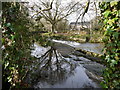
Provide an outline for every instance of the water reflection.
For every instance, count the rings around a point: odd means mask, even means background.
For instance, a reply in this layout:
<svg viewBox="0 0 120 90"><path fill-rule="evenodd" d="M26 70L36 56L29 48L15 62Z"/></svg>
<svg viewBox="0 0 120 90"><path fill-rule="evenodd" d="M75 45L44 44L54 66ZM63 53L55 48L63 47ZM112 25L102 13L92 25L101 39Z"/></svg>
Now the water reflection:
<svg viewBox="0 0 120 90"><path fill-rule="evenodd" d="M70 57L63 57L61 53L60 52L61 49L57 50L53 47L50 48L50 47L46 49L40 46L35 44L35 50L32 51L32 55L38 58L31 66L30 71L26 80L27 83L32 84L30 85L34 88L87 88L94 88L99 87L96 83L89 79L89 78L86 73L86 69L84 67L74 60L75 59L79 59L77 58L72 56ZM63 45L61 44L62 45L61 48L63 48Z"/></svg>
<svg viewBox="0 0 120 90"><path fill-rule="evenodd" d="M45 82L43 83L49 83L47 84L53 85L55 84L64 82L67 78L68 77L69 77L74 74L74 70L78 64L74 61L67 59L66 59L58 52L57 51L57 50L52 47L45 53L39 58L38 59L34 64L33 62L33 66L32 64L30 69L32 73L30 74L29 75L29 79L31 79L31 81L30 81L33 86L35 86L33 85L37 83L37 82L41 83Z"/></svg>

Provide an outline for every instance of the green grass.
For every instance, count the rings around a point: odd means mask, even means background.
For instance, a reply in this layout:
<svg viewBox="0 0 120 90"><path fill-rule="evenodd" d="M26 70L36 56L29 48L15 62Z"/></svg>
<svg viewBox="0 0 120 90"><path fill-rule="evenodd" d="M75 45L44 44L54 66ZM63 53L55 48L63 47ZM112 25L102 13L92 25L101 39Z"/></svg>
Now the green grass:
<svg viewBox="0 0 120 90"><path fill-rule="evenodd" d="M49 39L47 38L52 39L62 40L71 41L75 41L81 43L85 42L86 41L86 37L89 37L90 35L90 41L88 41L94 43L98 43L102 42L103 33L100 31L92 31L89 36L89 33L88 35L86 31L68 31L70 32L58 33L43 33L38 36L37 37L37 38L41 38L42 36L42 39L39 39L41 42L45 40L43 39Z"/></svg>

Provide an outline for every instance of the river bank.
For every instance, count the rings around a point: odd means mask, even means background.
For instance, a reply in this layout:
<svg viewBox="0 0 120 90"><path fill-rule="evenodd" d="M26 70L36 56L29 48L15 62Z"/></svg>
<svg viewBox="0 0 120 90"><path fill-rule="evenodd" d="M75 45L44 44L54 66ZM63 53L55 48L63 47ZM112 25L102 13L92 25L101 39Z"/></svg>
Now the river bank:
<svg viewBox="0 0 120 90"><path fill-rule="evenodd" d="M41 35L44 37L48 37L52 39L60 40L73 41L80 43L85 43L86 42L86 38L89 38L88 42L89 41L91 43L103 43L102 38L103 40L103 34L102 33L104 32L102 32L98 30L99 31L95 31L93 30L92 32L92 29L90 34L86 33L88 32L84 30L83 31L75 30L77 31L74 30L72 31L61 32L53 33L42 33Z"/></svg>

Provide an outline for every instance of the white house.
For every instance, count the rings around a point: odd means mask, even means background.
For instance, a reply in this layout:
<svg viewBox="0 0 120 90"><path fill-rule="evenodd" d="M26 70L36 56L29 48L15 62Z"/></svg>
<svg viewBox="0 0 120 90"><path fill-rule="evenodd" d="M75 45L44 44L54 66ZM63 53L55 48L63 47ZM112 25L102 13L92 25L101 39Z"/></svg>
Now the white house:
<svg viewBox="0 0 120 90"><path fill-rule="evenodd" d="M70 29L77 30L81 30L87 28L91 28L91 23L89 22L76 22L78 23L74 22L71 22L70 25Z"/></svg>

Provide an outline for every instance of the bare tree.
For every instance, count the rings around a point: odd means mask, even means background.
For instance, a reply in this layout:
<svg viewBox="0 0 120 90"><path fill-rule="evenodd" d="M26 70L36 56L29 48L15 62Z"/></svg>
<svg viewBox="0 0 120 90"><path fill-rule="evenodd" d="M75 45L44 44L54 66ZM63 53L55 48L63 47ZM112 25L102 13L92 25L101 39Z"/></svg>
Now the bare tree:
<svg viewBox="0 0 120 90"><path fill-rule="evenodd" d="M78 11L79 9L80 11L81 4L78 2L74 2L72 1L66 4L63 4L61 0L52 0L51 2L48 0L39 0L39 5L38 3L34 5L38 8L40 9L38 10L33 9L36 11L36 14L32 17L36 16L37 17L41 17L45 19L46 21L50 21L49 22L52 26L52 32L55 32L58 21L59 22L66 18L70 15L73 14L73 13ZM44 8L46 9L41 9Z"/></svg>
<svg viewBox="0 0 120 90"><path fill-rule="evenodd" d="M83 5L83 8L79 11L81 12L77 14L79 15L76 16L78 16L75 23L73 30L75 29L77 24L80 19L82 23L83 22L84 24L85 21L84 20L86 19L85 15L87 14L89 17L90 18L91 18L91 14L90 16L88 12L91 11L95 12L96 16L95 16L96 18L98 14L99 15L98 11L99 13L99 10L97 6L97 2L91 2L91 0L87 0L85 3L87 4ZM90 26L86 25L87 28L88 26L87 34L89 35L86 37L86 41L87 43L90 39L91 29L91 25ZM97 23L98 25L98 21L97 18L95 19L94 20L95 23L93 23L97 26L95 27L98 27ZM90 25L92 22L91 23L92 19L90 22ZM93 17L93 14L92 15Z"/></svg>

